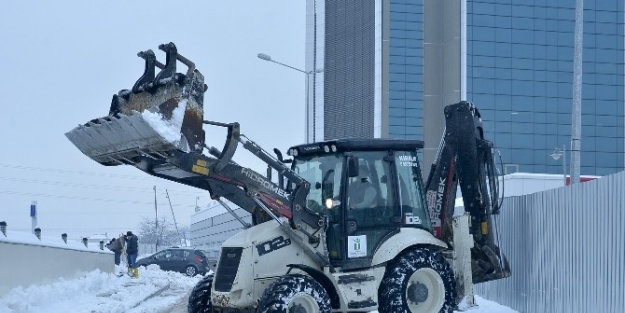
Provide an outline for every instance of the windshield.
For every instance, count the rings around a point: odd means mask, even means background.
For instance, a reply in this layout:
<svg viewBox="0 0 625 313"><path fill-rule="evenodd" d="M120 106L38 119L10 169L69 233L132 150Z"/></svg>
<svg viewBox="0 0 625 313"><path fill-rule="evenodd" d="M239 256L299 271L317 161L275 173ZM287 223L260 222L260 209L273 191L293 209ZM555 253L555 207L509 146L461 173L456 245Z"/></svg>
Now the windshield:
<svg viewBox="0 0 625 313"><path fill-rule="evenodd" d="M326 212L323 207L325 199L340 199L340 187L343 165L343 154L330 154L326 155L296 158L294 161L294 170L297 174L310 183L311 187L307 199L307 207L315 212L324 214Z"/></svg>
<svg viewBox="0 0 625 313"><path fill-rule="evenodd" d="M396 151L395 156L396 160L399 185L400 204L402 213L402 223L404 227L414 227L430 229L430 221L429 216L424 209L423 188L421 181L420 169L416 152L408 151Z"/></svg>

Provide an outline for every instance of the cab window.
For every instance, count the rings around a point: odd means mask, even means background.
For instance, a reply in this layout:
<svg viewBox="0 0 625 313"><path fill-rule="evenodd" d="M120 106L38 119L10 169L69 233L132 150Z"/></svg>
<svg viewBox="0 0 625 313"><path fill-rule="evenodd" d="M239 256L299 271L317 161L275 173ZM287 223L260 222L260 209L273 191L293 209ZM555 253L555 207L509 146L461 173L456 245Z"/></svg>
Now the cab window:
<svg viewBox="0 0 625 313"><path fill-rule="evenodd" d="M399 189L399 199L402 215L402 227L414 227L426 229L430 230L430 220L424 206L423 191L419 164L416 152L406 151L395 151L395 161L397 170Z"/></svg>
<svg viewBox="0 0 625 313"><path fill-rule="evenodd" d="M331 199L339 200L341 196L341 178L343 167L343 154L331 154L297 158L294 162L294 170L298 175L311 184L311 187L308 195L306 204L309 209L321 214L328 215L331 221L336 221L338 215L334 214L329 214L332 208L332 206L329 211L325 206L327 200Z"/></svg>

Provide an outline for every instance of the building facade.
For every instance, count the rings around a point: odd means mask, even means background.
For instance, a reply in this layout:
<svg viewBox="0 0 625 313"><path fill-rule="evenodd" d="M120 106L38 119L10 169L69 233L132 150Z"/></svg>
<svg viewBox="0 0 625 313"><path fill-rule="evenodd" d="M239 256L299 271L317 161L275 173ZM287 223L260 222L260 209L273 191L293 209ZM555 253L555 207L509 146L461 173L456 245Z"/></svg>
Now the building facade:
<svg viewBox="0 0 625 313"><path fill-rule="evenodd" d="M557 148L569 149L571 140L575 11L575 1L536 1L532 0L494 1L468 1L467 9L467 97L479 104L484 120L493 121L485 131L500 148L506 164L518 164L521 171L552 173L561 172L561 164L548 156ZM623 2L614 0L585 1L583 63L581 165L581 174L604 175L624 170L624 104L623 100L624 50Z"/></svg>
<svg viewBox="0 0 625 313"><path fill-rule="evenodd" d="M203 250L209 260L209 265L217 261L220 254L222 243L243 229L242 224L231 214L218 204L214 204L208 208L200 211L191 216L190 223L190 244L195 248ZM240 208L228 201L226 201L236 215L240 217L245 222L251 224L251 215L246 211Z"/></svg>
<svg viewBox="0 0 625 313"><path fill-rule="evenodd" d="M445 2L458 5L461 47L457 52L460 99L474 102L482 113L486 135L500 151L506 172L562 173L562 161L570 158L574 31L575 19L575 0L467 0ZM424 8L432 8L432 0L323 1L308 0L307 8L306 71L316 70L309 82L309 109L311 136L307 141L318 141L348 137L369 138L380 137L424 139L423 101L424 65L428 61L424 55L424 25L428 25L430 34L442 33L444 28L452 24L444 19L424 24ZM584 2L584 32L582 106L581 175L605 175L623 170L625 165L624 62L624 3L616 0L590 0ZM565 157L555 160L551 156L556 148L567 150ZM452 62L445 66L457 66Z"/></svg>

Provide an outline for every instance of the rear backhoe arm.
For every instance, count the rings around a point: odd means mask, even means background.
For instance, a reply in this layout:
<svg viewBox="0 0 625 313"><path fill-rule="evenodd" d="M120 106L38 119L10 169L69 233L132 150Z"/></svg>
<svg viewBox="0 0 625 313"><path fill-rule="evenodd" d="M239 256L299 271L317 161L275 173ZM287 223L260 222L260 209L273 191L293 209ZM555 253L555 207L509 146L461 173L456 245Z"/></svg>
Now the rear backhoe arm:
<svg viewBox="0 0 625 313"><path fill-rule="evenodd" d="M473 236L474 246L472 250L473 283L477 283L510 276L510 269L507 261L495 243L492 215L499 213L498 178L495 172L491 141L484 140L481 117L476 107L471 102L462 102L445 107L446 126L436 158L426 183L426 191L427 205L432 222L434 235L453 246L453 229L452 225L457 187L460 185L465 211L470 214L470 232Z"/></svg>

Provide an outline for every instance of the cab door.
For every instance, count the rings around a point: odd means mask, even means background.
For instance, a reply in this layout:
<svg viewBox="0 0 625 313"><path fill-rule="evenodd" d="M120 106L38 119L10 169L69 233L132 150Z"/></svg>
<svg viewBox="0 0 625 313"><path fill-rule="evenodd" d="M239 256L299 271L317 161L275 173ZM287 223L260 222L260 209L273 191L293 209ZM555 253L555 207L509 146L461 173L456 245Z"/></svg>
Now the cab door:
<svg viewBox="0 0 625 313"><path fill-rule="evenodd" d="M396 199L396 184L392 153L388 151L369 151L365 152L354 152L352 156L348 156L345 183L345 202L342 208L344 215L344 260L343 269L356 268L369 266L373 255L380 245L393 234L399 231L400 225L400 214Z"/></svg>

